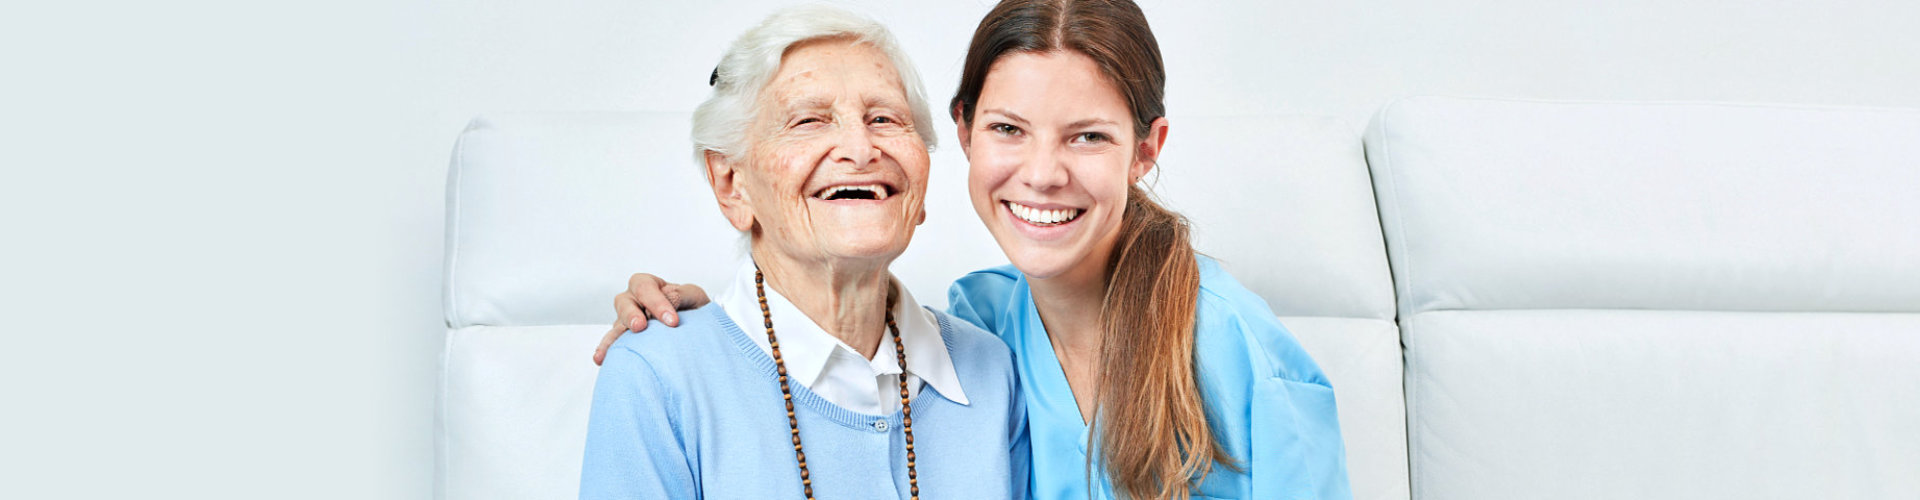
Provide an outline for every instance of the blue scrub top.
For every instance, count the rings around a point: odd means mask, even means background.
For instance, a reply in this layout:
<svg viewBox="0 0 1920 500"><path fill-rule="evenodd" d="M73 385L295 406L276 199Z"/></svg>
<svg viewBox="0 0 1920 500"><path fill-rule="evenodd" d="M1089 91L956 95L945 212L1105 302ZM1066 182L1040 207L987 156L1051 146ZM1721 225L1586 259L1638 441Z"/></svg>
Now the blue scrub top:
<svg viewBox="0 0 1920 500"><path fill-rule="evenodd" d="M1322 370L1278 321L1264 300L1243 287L1209 258L1200 257L1201 282L1196 323L1196 358L1200 387L1216 438L1238 468L1217 465L1192 492L1193 498L1278 499L1352 499L1333 391ZM1096 463L1091 486L1088 481L1088 432L1034 303L1025 276L1010 265L973 272L955 282L949 290L950 314L996 334L1012 348L1026 406L1032 457L1028 496L1042 500L1088 499L1090 486L1098 499L1113 499L1110 483Z"/></svg>

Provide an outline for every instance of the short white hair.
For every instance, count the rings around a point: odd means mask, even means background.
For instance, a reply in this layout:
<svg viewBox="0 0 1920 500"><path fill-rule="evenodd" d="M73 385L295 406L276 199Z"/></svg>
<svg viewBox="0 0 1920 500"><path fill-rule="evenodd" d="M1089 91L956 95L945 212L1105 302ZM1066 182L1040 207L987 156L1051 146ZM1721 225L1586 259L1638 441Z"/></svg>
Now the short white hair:
<svg viewBox="0 0 1920 500"><path fill-rule="evenodd" d="M936 141L922 83L913 65L887 28L874 20L842 9L821 5L808 5L783 9L771 15L734 41L715 69L711 95L697 108L693 116L692 135L696 164L704 166L707 152L712 151L726 157L746 152L746 132L754 117L757 95L777 71L786 52L792 46L814 40L843 37L878 48L890 59L905 90L916 131L929 151L935 147Z"/></svg>

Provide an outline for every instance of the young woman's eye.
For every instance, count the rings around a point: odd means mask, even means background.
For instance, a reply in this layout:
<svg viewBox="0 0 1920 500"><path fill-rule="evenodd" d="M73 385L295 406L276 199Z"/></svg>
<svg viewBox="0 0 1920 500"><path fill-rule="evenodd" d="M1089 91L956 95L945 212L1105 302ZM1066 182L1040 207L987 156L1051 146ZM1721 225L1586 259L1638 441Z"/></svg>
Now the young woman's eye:
<svg viewBox="0 0 1920 500"><path fill-rule="evenodd" d="M1073 138L1073 142L1082 143L1091 143L1108 142L1110 138L1106 134L1097 132L1086 132L1078 134Z"/></svg>
<svg viewBox="0 0 1920 500"><path fill-rule="evenodd" d="M989 129L1000 134L1010 136L1019 136L1022 132L1019 128L1009 124L1003 123L993 123L988 126Z"/></svg>

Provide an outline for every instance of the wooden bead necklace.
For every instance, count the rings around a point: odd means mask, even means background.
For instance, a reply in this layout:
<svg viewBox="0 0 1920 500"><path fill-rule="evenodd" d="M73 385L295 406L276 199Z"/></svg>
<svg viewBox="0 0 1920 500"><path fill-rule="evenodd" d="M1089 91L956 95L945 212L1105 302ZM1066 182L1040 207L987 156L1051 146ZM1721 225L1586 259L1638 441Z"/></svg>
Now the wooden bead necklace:
<svg viewBox="0 0 1920 500"><path fill-rule="evenodd" d="M758 301L761 309L772 356L776 364L779 383L789 420L791 437L798 465L805 498L814 500L810 476L798 428L798 424L788 377L777 339L764 289L764 276L756 266L755 282ZM900 368L899 383L910 492L911 500L918 500L916 459L908 385L906 379L906 360L900 334L892 313L894 291L890 290L887 300L885 320L888 328L892 335L898 364Z"/></svg>

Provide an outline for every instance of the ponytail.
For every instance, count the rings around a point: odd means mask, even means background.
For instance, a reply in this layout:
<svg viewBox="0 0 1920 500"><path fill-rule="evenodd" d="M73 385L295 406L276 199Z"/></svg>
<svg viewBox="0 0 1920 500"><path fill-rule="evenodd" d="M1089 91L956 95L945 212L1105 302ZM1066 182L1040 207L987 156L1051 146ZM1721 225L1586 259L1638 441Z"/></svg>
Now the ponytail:
<svg viewBox="0 0 1920 500"><path fill-rule="evenodd" d="M1232 461L1215 439L1207 419L1194 365L1195 341L1194 329L1200 281L1199 270L1185 218L1159 205L1141 188L1131 185L1119 235L1109 262L1109 282L1101 313L1104 333L1098 412L1101 459L1116 490L1129 498L1186 499L1192 482L1207 475L1215 461L1225 464Z"/></svg>

